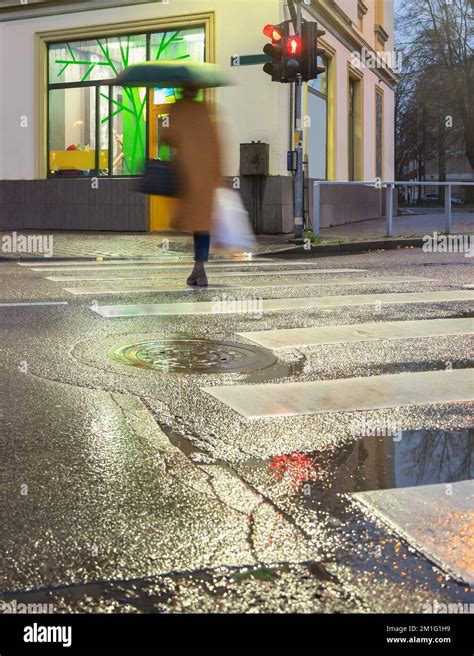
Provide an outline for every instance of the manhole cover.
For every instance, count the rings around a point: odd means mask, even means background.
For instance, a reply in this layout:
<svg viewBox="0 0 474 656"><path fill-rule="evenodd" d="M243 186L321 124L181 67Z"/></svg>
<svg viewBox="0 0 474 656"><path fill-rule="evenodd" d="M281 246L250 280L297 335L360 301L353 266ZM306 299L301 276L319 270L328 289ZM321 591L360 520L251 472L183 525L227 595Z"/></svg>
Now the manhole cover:
<svg viewBox="0 0 474 656"><path fill-rule="evenodd" d="M252 372L264 369L276 364L276 358L270 351L250 345L217 341L197 340L164 340L148 340L114 347L108 354L111 359L127 365L158 370L166 372L187 373L215 373Z"/></svg>

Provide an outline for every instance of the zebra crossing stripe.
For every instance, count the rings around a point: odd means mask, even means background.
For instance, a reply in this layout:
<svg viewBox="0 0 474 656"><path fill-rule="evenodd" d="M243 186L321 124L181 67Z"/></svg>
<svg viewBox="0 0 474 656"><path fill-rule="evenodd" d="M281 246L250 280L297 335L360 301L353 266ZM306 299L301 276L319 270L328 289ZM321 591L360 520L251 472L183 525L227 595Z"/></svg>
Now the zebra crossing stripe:
<svg viewBox="0 0 474 656"><path fill-rule="evenodd" d="M364 305L373 305L379 308L384 304L430 303L453 302L468 302L474 300L474 292L467 290L449 291L370 294L318 297L267 299L259 300L259 312L300 309L317 309L323 307L334 307ZM202 315L221 314L236 314L248 312L248 307L253 311L255 299L235 299L231 302L223 300L223 296L210 302L119 305L96 305L92 310L104 318L148 316Z"/></svg>
<svg viewBox="0 0 474 656"><path fill-rule="evenodd" d="M331 380L274 384L234 385L200 388L205 392L247 419L308 415L332 412L346 412L438 403L460 402L474 400L474 369L460 369L373 376Z"/></svg>
<svg viewBox="0 0 474 656"><path fill-rule="evenodd" d="M77 296L119 295L136 294L158 292L163 293L180 292L195 293L210 290L237 289L241 288L228 285L210 285L206 288L190 287L184 283L179 285L154 285L152 284L147 287L105 287L107 288L82 287L64 288L64 291Z"/></svg>
<svg viewBox="0 0 474 656"><path fill-rule="evenodd" d="M46 306L59 306L68 305L68 302L35 302L23 303L0 303L0 307L5 308L25 307Z"/></svg>
<svg viewBox="0 0 474 656"><path fill-rule="evenodd" d="M461 318L459 319L441 319L406 321L378 322L347 325L335 325L319 327L299 328L246 332L241 332L237 334L263 347L274 350L288 348L294 348L324 344L368 341L390 339L404 339L443 336L444 335L469 334L474 333L474 320L469 318Z"/></svg>
<svg viewBox="0 0 474 656"><path fill-rule="evenodd" d="M292 268L307 265L307 271L321 271L321 270L305 261L289 262L277 261L273 260L271 261L257 261L241 262L237 261L221 262L211 262L206 265L206 269L219 269L223 268L248 269L256 267L273 267ZM139 270L141 271L149 269L154 270L170 269L175 270L189 270L194 262L190 260L187 264L180 260L179 264L160 262L155 263L139 262L131 264L128 262L121 264L110 264L106 269L112 271ZM80 271L101 271L102 267L101 263L91 264L84 264L76 266L71 266L67 262L68 266L61 267L61 271L75 272ZM53 262L40 267L36 264L28 264L32 271L39 272L58 272L58 268L53 266ZM328 269L327 272L341 272L348 273L365 271L365 269Z"/></svg>
<svg viewBox="0 0 474 656"><path fill-rule="evenodd" d="M145 285L137 286L126 286L100 287L89 286L85 287L68 287L63 289L74 295L100 295L149 293L155 291L165 292L178 291L189 291L189 287L184 284L178 285L157 285L150 282ZM359 285L396 284L418 282L428 280L420 278L401 277L399 278L363 278L319 280L293 280L289 282L278 281L278 287L331 286ZM253 283L247 283L236 285L225 285L217 283L209 286L210 289L257 289L274 288L276 283L267 283L263 284Z"/></svg>
<svg viewBox="0 0 474 656"><path fill-rule="evenodd" d="M23 267L59 267L57 268L82 266L87 265L99 267L118 266L125 264L169 263L171 264L176 261L186 262L187 261L191 262L192 260L188 258L187 260L181 257L175 255L173 256L157 258L121 258L105 260L97 259L76 260L66 259L59 261L48 261L48 258L37 262L17 262L17 265Z"/></svg>

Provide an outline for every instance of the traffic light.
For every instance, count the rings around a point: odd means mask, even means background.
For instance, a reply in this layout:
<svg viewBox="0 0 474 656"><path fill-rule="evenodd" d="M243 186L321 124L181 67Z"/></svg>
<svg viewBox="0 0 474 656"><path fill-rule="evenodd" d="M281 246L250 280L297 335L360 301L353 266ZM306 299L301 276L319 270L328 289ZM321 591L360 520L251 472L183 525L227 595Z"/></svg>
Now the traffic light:
<svg viewBox="0 0 474 656"><path fill-rule="evenodd" d="M303 43L302 48L303 52L302 79L305 82L315 79L321 74L325 72L325 67L318 65L318 58L325 55L325 50L318 47L318 38L324 35L325 31L318 29L317 22L304 22L302 28Z"/></svg>
<svg viewBox="0 0 474 656"><path fill-rule="evenodd" d="M325 56L325 50L318 47L318 38L324 35L325 31L318 29L317 22L304 22L302 26L302 38L296 35L290 36L290 21L285 21L277 25L269 24L264 27L263 32L266 36L272 39L272 43L267 43L262 51L272 59L263 66L264 72L271 76L272 81L284 83L296 82L300 74L302 81L307 82L316 78L326 70L323 66L318 65L318 57Z"/></svg>
<svg viewBox="0 0 474 656"><path fill-rule="evenodd" d="M288 36L283 47L283 82L293 82L297 80L297 76L302 73L302 65L303 63L302 56L303 51L301 39L295 35L293 36Z"/></svg>
<svg viewBox="0 0 474 656"><path fill-rule="evenodd" d="M272 77L272 81L281 82L283 70L283 53L284 45L289 34L289 20L277 25L267 24L263 30L264 35L272 39L272 43L266 44L263 50L265 54L271 57L272 61L265 64L263 68L264 72Z"/></svg>

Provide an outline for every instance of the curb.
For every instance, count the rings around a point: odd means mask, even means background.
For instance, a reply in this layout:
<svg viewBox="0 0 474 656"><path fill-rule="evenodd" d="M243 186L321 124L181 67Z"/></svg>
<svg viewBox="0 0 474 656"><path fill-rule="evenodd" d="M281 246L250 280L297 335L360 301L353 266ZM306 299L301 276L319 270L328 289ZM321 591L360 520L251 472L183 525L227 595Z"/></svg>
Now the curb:
<svg viewBox="0 0 474 656"><path fill-rule="evenodd" d="M265 252L259 253L259 256L267 257L271 256L286 257L305 255L309 257L351 254L368 252L375 250L393 250L407 248L421 248L424 242L422 238L412 238L408 239L394 239L389 241L385 239L359 242L347 242L331 244L312 245L311 250L306 250L303 245L292 246L275 254L274 252Z"/></svg>

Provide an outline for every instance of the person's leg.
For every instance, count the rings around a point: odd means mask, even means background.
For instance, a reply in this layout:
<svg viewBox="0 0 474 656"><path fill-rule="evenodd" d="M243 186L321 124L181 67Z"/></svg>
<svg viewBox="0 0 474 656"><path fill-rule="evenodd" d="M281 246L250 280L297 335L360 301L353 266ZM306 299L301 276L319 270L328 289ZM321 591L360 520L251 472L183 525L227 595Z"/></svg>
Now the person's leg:
<svg viewBox="0 0 474 656"><path fill-rule="evenodd" d="M210 241L210 237L209 233L203 232L196 232L194 235L194 240L195 264L192 272L187 281L187 285L203 286L207 286L208 282L204 266L204 263L208 261L209 257Z"/></svg>
<svg viewBox="0 0 474 656"><path fill-rule="evenodd" d="M207 262L209 258L210 242L210 237L209 233L205 232L195 232L194 235L194 244L195 258L194 258L196 262Z"/></svg>

